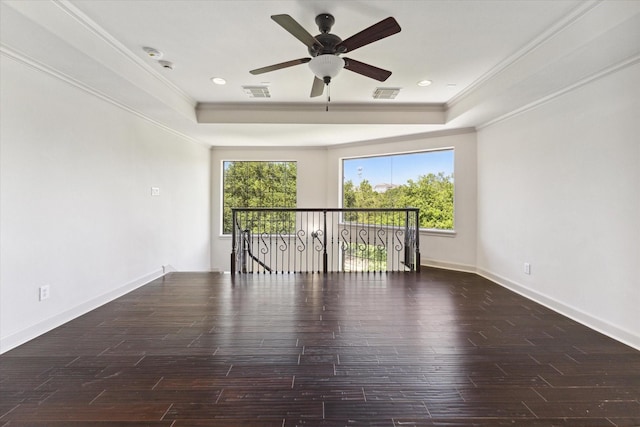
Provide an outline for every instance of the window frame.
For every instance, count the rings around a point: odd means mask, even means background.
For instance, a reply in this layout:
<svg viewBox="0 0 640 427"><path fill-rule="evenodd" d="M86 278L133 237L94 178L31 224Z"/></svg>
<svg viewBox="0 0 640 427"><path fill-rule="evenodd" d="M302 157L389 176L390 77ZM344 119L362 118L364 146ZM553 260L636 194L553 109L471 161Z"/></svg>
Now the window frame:
<svg viewBox="0 0 640 427"><path fill-rule="evenodd" d="M439 152L448 151L452 152L452 170L451 175L453 179L453 225L451 229L427 228L418 227L419 232L429 235L443 236L448 237L454 237L457 235L456 226L456 195L455 164L455 147L451 146L434 148L404 151L358 155L340 157L339 159L338 200L339 206L344 208L344 195L345 171L344 164L345 160L376 158L417 154Z"/></svg>
<svg viewBox="0 0 640 427"><path fill-rule="evenodd" d="M298 160L273 160L237 159L239 160L222 159L220 162L220 210L219 208L220 218L219 223L220 237L231 238L231 232L226 233L224 229L225 213L225 164L228 163L292 163L296 165L295 185L296 189L295 194L295 206L292 207L297 209L298 201ZM268 205L263 207L269 207Z"/></svg>

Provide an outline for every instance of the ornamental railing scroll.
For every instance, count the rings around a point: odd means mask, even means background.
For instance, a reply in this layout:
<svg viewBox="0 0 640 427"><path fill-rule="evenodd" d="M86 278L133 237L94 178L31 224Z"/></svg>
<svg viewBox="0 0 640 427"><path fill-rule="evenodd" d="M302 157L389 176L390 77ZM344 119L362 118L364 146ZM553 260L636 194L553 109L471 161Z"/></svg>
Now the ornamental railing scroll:
<svg viewBox="0 0 640 427"><path fill-rule="evenodd" d="M231 274L254 273L289 274L294 273L364 272L420 272L419 221L419 210L415 208L381 209L346 208L233 208L232 213L232 237Z"/></svg>

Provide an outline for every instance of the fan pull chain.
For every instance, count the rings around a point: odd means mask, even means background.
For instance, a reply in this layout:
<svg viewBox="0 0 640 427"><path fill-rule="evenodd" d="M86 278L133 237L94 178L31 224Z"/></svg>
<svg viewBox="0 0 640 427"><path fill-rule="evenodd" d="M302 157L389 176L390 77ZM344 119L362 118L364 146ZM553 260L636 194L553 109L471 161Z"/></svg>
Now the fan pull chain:
<svg viewBox="0 0 640 427"><path fill-rule="evenodd" d="M330 96L330 84L327 84L327 95L326 112L330 111L329 110Z"/></svg>

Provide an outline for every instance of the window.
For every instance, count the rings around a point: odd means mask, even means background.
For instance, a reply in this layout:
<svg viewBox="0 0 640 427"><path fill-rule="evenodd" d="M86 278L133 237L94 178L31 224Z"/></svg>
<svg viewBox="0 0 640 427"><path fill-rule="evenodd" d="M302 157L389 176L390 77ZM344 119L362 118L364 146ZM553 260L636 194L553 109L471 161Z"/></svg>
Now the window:
<svg viewBox="0 0 640 427"><path fill-rule="evenodd" d="M342 206L346 208L395 208L414 207L420 209L419 222L422 229L431 229L454 230L454 149L443 150L343 159L343 177ZM356 220L353 213L350 217L346 215L345 220Z"/></svg>
<svg viewBox="0 0 640 427"><path fill-rule="evenodd" d="M284 161L223 161L223 234L230 234L232 230L232 213L231 208L254 207L276 207L295 208L297 201L296 193L297 163Z"/></svg>

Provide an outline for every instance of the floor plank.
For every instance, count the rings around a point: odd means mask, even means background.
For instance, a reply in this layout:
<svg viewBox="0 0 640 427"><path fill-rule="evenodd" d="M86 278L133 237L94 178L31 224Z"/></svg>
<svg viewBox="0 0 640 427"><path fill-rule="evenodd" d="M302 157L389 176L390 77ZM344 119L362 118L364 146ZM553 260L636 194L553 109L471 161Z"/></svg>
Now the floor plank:
<svg viewBox="0 0 640 427"><path fill-rule="evenodd" d="M232 276L212 273L172 273L0 356L0 426L121 426L138 425L161 426L403 426L640 426L640 353L476 275L425 268L421 274L318 274Z"/></svg>

